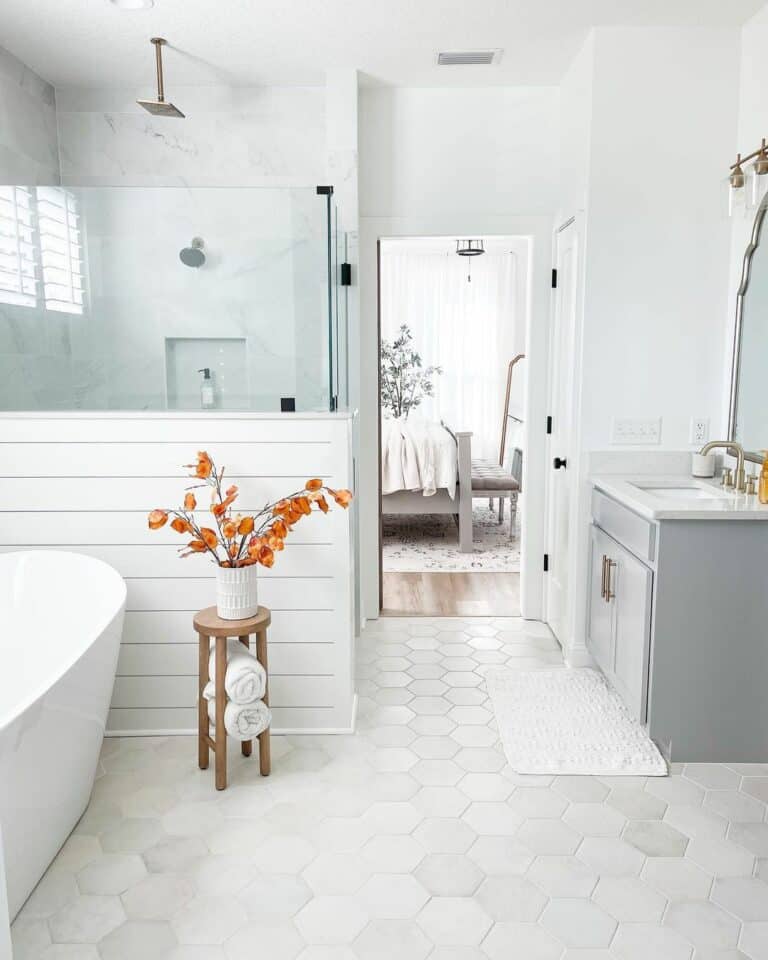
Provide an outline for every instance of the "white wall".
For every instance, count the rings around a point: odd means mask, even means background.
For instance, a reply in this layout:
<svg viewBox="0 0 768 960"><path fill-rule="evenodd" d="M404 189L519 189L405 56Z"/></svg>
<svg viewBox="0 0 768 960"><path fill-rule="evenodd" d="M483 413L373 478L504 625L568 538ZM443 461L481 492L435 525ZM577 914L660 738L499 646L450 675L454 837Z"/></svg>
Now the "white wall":
<svg viewBox="0 0 768 960"><path fill-rule="evenodd" d="M662 417L662 450L688 447L690 417L709 417L714 434L720 431L720 387L724 374L723 354L729 226L723 218L719 183L723 175L723 158L729 157L735 129L734 103L738 63L738 32L724 29L602 29L596 30L589 193L584 346L583 446L598 450L610 441L610 417Z"/></svg>
<svg viewBox="0 0 768 960"><path fill-rule="evenodd" d="M111 733L189 732L196 727L197 639L191 626L194 612L215 602L214 568L203 557L178 558L177 552L184 539L168 528L149 532L145 513L158 506L171 508L180 502L190 479L183 467L199 449L206 449L240 488L240 507L244 513L302 487L308 478L318 476L335 488L351 486L350 420L346 415L302 416L130 414L66 416L0 416L0 551L36 548L75 550L107 561L125 578L128 590L126 618L108 726ZM329 515L312 515L295 528L272 569L259 568L259 600L273 611L269 632L270 686L275 730L349 730L353 724L352 571L350 513L333 505Z"/></svg>
<svg viewBox="0 0 768 960"><path fill-rule="evenodd" d="M9 52L0 47L0 182L7 184L50 184L59 182L59 157L56 126L56 107L54 89Z"/></svg>
<svg viewBox="0 0 768 960"><path fill-rule="evenodd" d="M367 618L378 614L378 432L377 240L381 237L408 236L515 235L532 238L527 346L531 357L546 356L552 216L556 205L558 154L558 92L556 88L419 89L367 88L361 92L360 142L361 424L360 504L363 603ZM541 578L537 575L522 583L524 614L535 617L540 614ZM543 552L543 532L535 517L523 533L523 557L540 557ZM525 482L529 489L542 483L535 443L528 439ZM544 397L537 394L528 412L532 424L545 421ZM544 385L541 380L532 385L537 392Z"/></svg>
<svg viewBox="0 0 768 960"><path fill-rule="evenodd" d="M585 630L586 538L589 503L585 478L591 453L608 450L622 452L610 442L612 417L662 417L662 441L653 451L689 449L690 418L709 418L713 437L724 430L721 399L727 365L723 343L727 322L729 226L722 214L720 183L734 137L739 32L730 29L602 28L596 30L567 76L563 102L572 104L581 129L570 165L565 165L560 197L563 216L582 211L584 297L580 388L582 473L579 482L578 536L574 542L573 624L568 647L581 647Z"/></svg>

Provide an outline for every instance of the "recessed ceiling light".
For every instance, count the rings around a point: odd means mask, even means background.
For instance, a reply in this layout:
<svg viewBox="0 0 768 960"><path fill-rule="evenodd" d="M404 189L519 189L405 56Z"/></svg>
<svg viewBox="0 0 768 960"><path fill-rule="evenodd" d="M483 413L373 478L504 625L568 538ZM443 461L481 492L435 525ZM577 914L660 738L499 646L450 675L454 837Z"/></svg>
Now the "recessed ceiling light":
<svg viewBox="0 0 768 960"><path fill-rule="evenodd" d="M149 9L154 6L154 0L111 0L111 3L116 7L122 10L140 10Z"/></svg>

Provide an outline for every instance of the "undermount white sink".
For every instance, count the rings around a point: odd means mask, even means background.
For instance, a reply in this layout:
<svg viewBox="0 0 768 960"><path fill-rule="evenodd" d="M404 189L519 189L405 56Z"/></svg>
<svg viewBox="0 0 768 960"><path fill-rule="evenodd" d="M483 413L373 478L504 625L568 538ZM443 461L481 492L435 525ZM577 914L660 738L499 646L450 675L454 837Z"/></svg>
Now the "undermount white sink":
<svg viewBox="0 0 768 960"><path fill-rule="evenodd" d="M727 492L707 484L696 484L698 483L660 485L656 483L648 483L634 482L633 485L644 492L663 499L670 499L686 501L697 500L717 500L730 496Z"/></svg>

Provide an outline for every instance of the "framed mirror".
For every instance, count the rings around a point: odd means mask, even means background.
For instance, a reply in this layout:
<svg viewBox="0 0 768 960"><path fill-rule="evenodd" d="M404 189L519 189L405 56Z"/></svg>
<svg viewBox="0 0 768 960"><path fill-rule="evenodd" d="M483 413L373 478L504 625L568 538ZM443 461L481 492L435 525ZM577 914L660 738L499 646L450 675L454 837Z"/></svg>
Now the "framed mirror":
<svg viewBox="0 0 768 960"><path fill-rule="evenodd" d="M758 207L749 243L744 255L740 284L737 296L729 423L729 438L741 442L747 459L758 462L764 459L761 451L768 449L768 226L763 229L768 217L768 193Z"/></svg>

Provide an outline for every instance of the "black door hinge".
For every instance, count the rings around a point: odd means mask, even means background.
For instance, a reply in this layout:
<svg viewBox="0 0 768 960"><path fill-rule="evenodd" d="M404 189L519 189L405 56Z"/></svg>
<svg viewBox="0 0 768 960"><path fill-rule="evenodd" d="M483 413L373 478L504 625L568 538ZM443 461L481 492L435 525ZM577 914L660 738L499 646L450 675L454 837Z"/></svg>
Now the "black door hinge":
<svg viewBox="0 0 768 960"><path fill-rule="evenodd" d="M544 556L543 565L543 569L545 573L549 571L549 554L545 552Z"/></svg>
<svg viewBox="0 0 768 960"><path fill-rule="evenodd" d="M340 264L340 286L351 286L352 282L351 267L351 263L345 262Z"/></svg>
<svg viewBox="0 0 768 960"><path fill-rule="evenodd" d="M553 428L553 419L550 414L547 418L546 431L547 435L551 435Z"/></svg>
<svg viewBox="0 0 768 960"><path fill-rule="evenodd" d="M557 288L558 272L556 268L553 268L552 271L551 281L551 285L552 289Z"/></svg>

